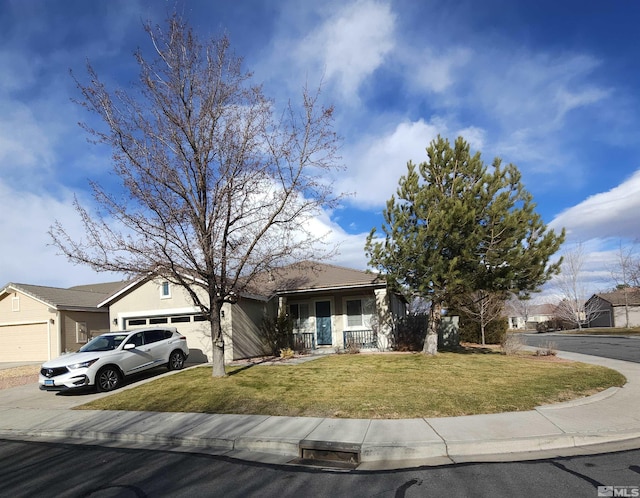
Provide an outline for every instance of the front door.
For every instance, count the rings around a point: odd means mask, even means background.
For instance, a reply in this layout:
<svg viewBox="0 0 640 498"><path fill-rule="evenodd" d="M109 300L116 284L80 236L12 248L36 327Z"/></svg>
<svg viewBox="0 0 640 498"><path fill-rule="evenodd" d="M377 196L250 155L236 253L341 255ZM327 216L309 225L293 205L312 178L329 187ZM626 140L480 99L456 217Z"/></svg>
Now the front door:
<svg viewBox="0 0 640 498"><path fill-rule="evenodd" d="M320 345L332 345L331 312L331 306L330 301L320 301L316 302L315 309L316 324L317 344Z"/></svg>

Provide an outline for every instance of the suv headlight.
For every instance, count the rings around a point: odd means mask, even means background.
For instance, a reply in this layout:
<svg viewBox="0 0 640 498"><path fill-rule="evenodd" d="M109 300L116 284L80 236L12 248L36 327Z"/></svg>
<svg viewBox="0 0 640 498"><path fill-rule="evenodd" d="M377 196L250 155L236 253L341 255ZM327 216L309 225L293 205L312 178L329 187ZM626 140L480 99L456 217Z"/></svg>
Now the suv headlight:
<svg viewBox="0 0 640 498"><path fill-rule="evenodd" d="M73 369L87 368L89 367L97 361L98 361L98 358L87 361L73 364L67 366L68 369L75 370Z"/></svg>

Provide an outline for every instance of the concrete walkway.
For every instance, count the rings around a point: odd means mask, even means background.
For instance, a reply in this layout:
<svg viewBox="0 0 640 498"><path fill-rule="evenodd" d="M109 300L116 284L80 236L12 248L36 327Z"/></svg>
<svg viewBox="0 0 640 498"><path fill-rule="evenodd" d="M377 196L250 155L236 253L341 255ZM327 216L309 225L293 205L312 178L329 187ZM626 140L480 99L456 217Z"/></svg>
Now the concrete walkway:
<svg viewBox="0 0 640 498"><path fill-rule="evenodd" d="M34 384L0 391L0 438L24 439L211 453L239 459L276 464L304 464L372 470L475 461L510 461L603 452L640 447L640 364L570 353L560 352L559 357L613 368L626 376L628 382L623 388L612 388L594 396L556 405L538 407L532 411L444 418L429 418L394 420L377 420L280 417L276 416L69 410L75 406L105 395L63 396L38 391Z"/></svg>

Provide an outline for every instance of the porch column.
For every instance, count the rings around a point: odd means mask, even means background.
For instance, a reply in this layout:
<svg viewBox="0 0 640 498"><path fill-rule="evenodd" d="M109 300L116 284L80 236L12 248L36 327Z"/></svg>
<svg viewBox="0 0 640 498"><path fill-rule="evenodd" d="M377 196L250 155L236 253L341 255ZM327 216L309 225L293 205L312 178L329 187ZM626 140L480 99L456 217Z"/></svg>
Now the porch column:
<svg viewBox="0 0 640 498"><path fill-rule="evenodd" d="M378 326L378 345L380 349L389 349L391 345L390 336L393 329L392 315L391 313L388 293L386 288L374 290L376 306L376 310Z"/></svg>
<svg viewBox="0 0 640 498"><path fill-rule="evenodd" d="M287 298L283 296L278 297L278 302L277 317L281 316L281 314L286 314Z"/></svg>

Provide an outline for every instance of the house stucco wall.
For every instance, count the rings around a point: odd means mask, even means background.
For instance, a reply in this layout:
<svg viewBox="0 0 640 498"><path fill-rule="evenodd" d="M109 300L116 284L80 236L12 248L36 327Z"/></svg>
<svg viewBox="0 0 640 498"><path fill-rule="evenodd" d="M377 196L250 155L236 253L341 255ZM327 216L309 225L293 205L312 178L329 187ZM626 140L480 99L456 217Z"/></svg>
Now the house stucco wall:
<svg viewBox="0 0 640 498"><path fill-rule="evenodd" d="M106 311L102 312L91 312L63 311L59 313L61 322L61 334L62 340L61 347L63 352L75 352L87 342L86 340L78 341L78 325L86 326L86 337L88 341L93 337L109 331L109 315Z"/></svg>
<svg viewBox="0 0 640 498"><path fill-rule="evenodd" d="M229 356L232 360L260 356L267 354L267 348L260 330L260 326L265 316L266 308L266 303L250 299L240 299L237 303L232 306L231 320L227 327L233 331L233 341L227 341L225 338L225 354L227 357L227 349L231 350Z"/></svg>

